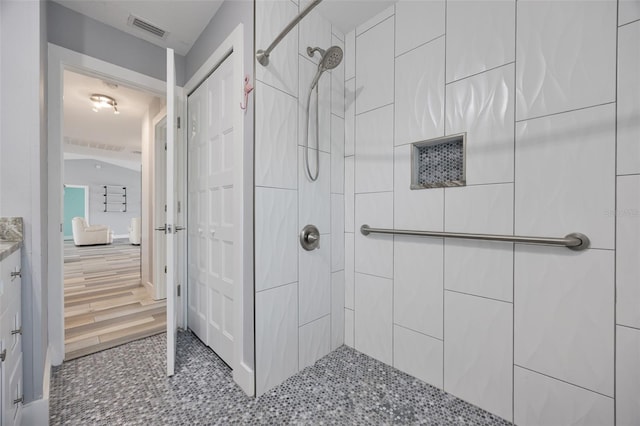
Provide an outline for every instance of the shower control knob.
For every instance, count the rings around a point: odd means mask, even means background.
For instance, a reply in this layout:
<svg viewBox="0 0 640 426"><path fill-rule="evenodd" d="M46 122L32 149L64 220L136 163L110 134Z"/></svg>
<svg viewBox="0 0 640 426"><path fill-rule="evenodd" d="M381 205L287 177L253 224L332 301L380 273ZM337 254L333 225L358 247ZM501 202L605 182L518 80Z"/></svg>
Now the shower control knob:
<svg viewBox="0 0 640 426"><path fill-rule="evenodd" d="M302 230L300 234L300 241L301 245L305 250L310 251L319 248L320 236L319 230L313 225L306 225Z"/></svg>

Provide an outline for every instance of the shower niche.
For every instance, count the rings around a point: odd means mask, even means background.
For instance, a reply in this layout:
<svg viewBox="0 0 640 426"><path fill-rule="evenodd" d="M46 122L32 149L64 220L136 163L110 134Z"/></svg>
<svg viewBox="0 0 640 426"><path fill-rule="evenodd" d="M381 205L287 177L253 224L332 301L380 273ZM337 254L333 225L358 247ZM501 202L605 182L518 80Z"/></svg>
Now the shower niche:
<svg viewBox="0 0 640 426"><path fill-rule="evenodd" d="M411 189L421 189L462 186L466 185L465 165L466 159L466 133L457 134L413 143L411 149Z"/></svg>

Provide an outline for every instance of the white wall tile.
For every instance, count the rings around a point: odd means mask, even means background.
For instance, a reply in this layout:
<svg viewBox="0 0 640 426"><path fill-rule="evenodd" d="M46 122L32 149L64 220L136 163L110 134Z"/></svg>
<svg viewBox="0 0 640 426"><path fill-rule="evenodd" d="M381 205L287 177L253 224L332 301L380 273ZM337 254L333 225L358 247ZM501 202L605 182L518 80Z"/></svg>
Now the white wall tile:
<svg viewBox="0 0 640 426"><path fill-rule="evenodd" d="M356 116L356 142L355 189L355 193L370 192L393 191L393 136L394 118L393 105L390 105Z"/></svg>
<svg viewBox="0 0 640 426"><path fill-rule="evenodd" d="M515 296L515 363L519 365L603 394L613 396L614 338L614 251L592 250L576 252L563 248L517 245L515 251Z"/></svg>
<svg viewBox="0 0 640 426"><path fill-rule="evenodd" d="M300 189L298 193L299 199L299 223L301 228L308 224L313 224L317 226L321 234L330 233L330 219L331 215L330 202L330 183L331 179L330 166L330 155L324 152L320 152L319 166L320 168L318 178L315 182L310 181L306 173L306 168L304 160L304 147L299 147L299 164L298 168L299 178L298 184ZM312 173L315 171L315 164L317 151L309 149L309 162Z"/></svg>
<svg viewBox="0 0 640 426"><path fill-rule="evenodd" d="M513 319L513 304L445 291L444 390L452 394L508 420L512 419Z"/></svg>
<svg viewBox="0 0 640 426"><path fill-rule="evenodd" d="M615 212L609 212L610 215L617 214L616 263L617 313L616 322L620 324L640 328L640 264L639 260L640 246L640 175L618 177L617 194L617 208Z"/></svg>
<svg viewBox="0 0 640 426"><path fill-rule="evenodd" d="M264 186L297 189L297 166L295 166L297 159L297 112L296 99L284 93L258 81L256 85L256 125L255 154L256 158L255 167L255 180L256 186Z"/></svg>
<svg viewBox="0 0 640 426"><path fill-rule="evenodd" d="M394 19L388 19L365 33L357 37L356 44L356 113L358 114L393 102L394 78Z"/></svg>
<svg viewBox="0 0 640 426"><path fill-rule="evenodd" d="M393 288L392 280L356 273L355 282L355 349L391 366L393 349L392 344L393 325L392 320L392 304Z"/></svg>
<svg viewBox="0 0 640 426"><path fill-rule="evenodd" d="M446 239L444 250L444 273L445 279L444 284L446 289L510 302L513 301L513 243L486 242L480 241Z"/></svg>
<svg viewBox="0 0 640 426"><path fill-rule="evenodd" d="M615 105L605 105L517 123L515 171L516 177L515 212L516 233L522 235L563 236L570 232L582 232L591 239L591 247L614 249L614 217L605 213L614 209L615 195Z"/></svg>
<svg viewBox="0 0 640 426"><path fill-rule="evenodd" d="M393 277L393 235L372 234L365 236L360 233L360 226L367 223L370 227L393 228L393 192L384 193L356 194L355 271L389 278Z"/></svg>
<svg viewBox="0 0 640 426"><path fill-rule="evenodd" d="M331 267L332 272L343 270L345 266L345 250L344 227L344 196L340 194L331 194Z"/></svg>
<svg viewBox="0 0 640 426"><path fill-rule="evenodd" d="M316 135L316 91L314 88L310 102L309 113L307 116L307 103L311 84L317 71L317 66L308 60L300 57L299 64L299 73L300 79L299 83L298 114L298 144L303 146L305 138L306 120L309 119L308 130L308 145L315 150L318 146ZM326 152L330 152L331 144L331 79L328 73L324 73L321 77L318 83L318 114L320 146L320 150Z"/></svg>
<svg viewBox="0 0 640 426"><path fill-rule="evenodd" d="M471 186L445 189L445 231L454 232L513 234L513 184L497 184L491 185Z"/></svg>
<svg viewBox="0 0 640 426"><path fill-rule="evenodd" d="M299 328L299 371L314 364L318 360L329 353L331 350L331 316L328 315Z"/></svg>
<svg viewBox="0 0 640 426"><path fill-rule="evenodd" d="M394 325L394 337L393 341L394 345L394 367L431 385L442 389L443 385L443 342L439 340L396 325Z"/></svg>
<svg viewBox="0 0 640 426"><path fill-rule="evenodd" d="M356 35L358 36L372 28L382 22L386 20L393 15L395 11L394 6L390 6L356 27Z"/></svg>
<svg viewBox="0 0 640 426"><path fill-rule="evenodd" d="M396 55L400 55L445 33L445 0L429 1L401 0L396 3L396 32L395 45Z"/></svg>
<svg viewBox="0 0 640 426"><path fill-rule="evenodd" d="M395 115L396 119L394 137L395 145L399 145L437 137L444 135L444 105L445 87L444 83L445 63L445 39L442 37L396 58L395 79Z"/></svg>
<svg viewBox="0 0 640 426"><path fill-rule="evenodd" d="M346 34L345 39L345 81L355 77L355 68L356 56L355 52L356 46L356 37L355 30L354 30Z"/></svg>
<svg viewBox="0 0 640 426"><path fill-rule="evenodd" d="M344 322L345 304L345 273L343 269L342 271L332 273L331 278L331 349L333 350L341 346L344 342L345 320Z"/></svg>
<svg viewBox="0 0 640 426"><path fill-rule="evenodd" d="M354 281L355 272L354 267L354 233L345 233L345 307L354 310L354 291L355 286Z"/></svg>
<svg viewBox="0 0 640 426"><path fill-rule="evenodd" d="M421 333L441 339L443 338L443 243L442 239L401 236L396 236L394 242L394 293L393 297L394 309L394 323Z"/></svg>
<svg viewBox="0 0 640 426"><path fill-rule="evenodd" d="M494 68L515 60L515 1L452 1L447 3L446 17L447 21L447 71L446 80L449 82Z"/></svg>
<svg viewBox="0 0 640 426"><path fill-rule="evenodd" d="M354 232L354 222L355 200L354 186L355 184L355 157L351 156L345 158L345 232Z"/></svg>
<svg viewBox="0 0 640 426"><path fill-rule="evenodd" d="M640 19L640 0L619 0L619 8L618 6L619 14L619 20L618 25L623 25L636 20Z"/></svg>
<svg viewBox="0 0 640 426"><path fill-rule="evenodd" d="M351 79L345 83L345 156L350 156L355 154L355 99L356 95L355 88L355 79Z"/></svg>
<svg viewBox="0 0 640 426"><path fill-rule="evenodd" d="M448 85L446 90L447 104L447 134L467 133L466 142L466 181L468 185L507 182L513 182L514 144L514 105L515 101L514 86L514 65L510 64Z"/></svg>
<svg viewBox="0 0 640 426"><path fill-rule="evenodd" d="M337 67L331 71L331 113L343 118L344 118L345 108L345 60L343 55L343 59ZM344 56L345 44L334 35L332 35L331 45L340 47L343 51Z"/></svg>
<svg viewBox="0 0 640 426"><path fill-rule="evenodd" d="M256 294L256 391L259 396L288 378L298 372L298 329L297 282L289 285L279 287L265 291ZM278 323L278 328L272 325Z"/></svg>
<svg viewBox="0 0 640 426"><path fill-rule="evenodd" d="M287 190L256 187L255 192L255 207L256 211L255 222L255 256L256 292L277 286L297 281L298 277L297 262L290 260L297 258L298 244L297 207L297 191ZM274 244L275 240L279 244Z"/></svg>
<svg viewBox="0 0 640 426"><path fill-rule="evenodd" d="M637 98L640 91L640 22L636 22L620 28L618 32L618 81L617 104L617 174L623 174L640 173L640 119L640 103ZM640 16L640 0L636 4ZM621 13L623 1L619 4Z"/></svg>
<svg viewBox="0 0 640 426"><path fill-rule="evenodd" d="M444 224L444 188L435 188L415 190L410 189L412 168L411 159L411 145L395 147L394 166L394 227L400 229L412 229L436 231L442 231Z"/></svg>
<svg viewBox="0 0 640 426"><path fill-rule="evenodd" d="M348 347L354 348L355 344L354 343L354 311L350 309L345 309L345 345L350 346Z"/></svg>
<svg viewBox="0 0 640 426"><path fill-rule="evenodd" d="M318 64L321 57L320 53L316 52L313 57L309 57L307 53L307 47L319 47L326 50L331 44L331 23L323 17L317 9L310 12L298 25L299 33L299 54L307 58L311 59L314 63ZM305 4L300 6L300 12L309 5Z"/></svg>
<svg viewBox="0 0 640 426"><path fill-rule="evenodd" d="M331 239L329 234L322 234L320 240L320 244L318 249L311 251L307 251L300 247L299 254L299 325L303 325L331 313L331 284L330 255ZM291 258L287 260L291 262Z"/></svg>
<svg viewBox="0 0 640 426"><path fill-rule="evenodd" d="M613 399L589 391L516 366L514 373L514 422L521 426L560 425L583 425L597 426L614 424L614 408Z"/></svg>
<svg viewBox="0 0 640 426"><path fill-rule="evenodd" d="M616 424L620 426L631 426L640 424L640 330L624 327L616 326L616 420Z"/></svg>
<svg viewBox="0 0 640 426"><path fill-rule="evenodd" d="M344 193L344 140L345 134L344 119L333 115L331 117L331 192L342 194Z"/></svg>
<svg viewBox="0 0 640 426"><path fill-rule="evenodd" d="M343 42L345 41L345 35L336 25L332 25L332 36Z"/></svg>
<svg viewBox="0 0 640 426"><path fill-rule="evenodd" d="M256 65L256 79L278 88L294 96L298 94L298 34L295 30L287 36L273 51L269 58L269 66ZM256 5L256 17L263 17L268 15L269 19L256 19L256 49L266 49L282 30L298 13L298 7L289 0L257 0Z"/></svg>
<svg viewBox="0 0 640 426"><path fill-rule="evenodd" d="M525 0L518 2L516 82L517 120L540 116L615 101L616 1L587 1L583 2L553 1L535 1Z"/></svg>

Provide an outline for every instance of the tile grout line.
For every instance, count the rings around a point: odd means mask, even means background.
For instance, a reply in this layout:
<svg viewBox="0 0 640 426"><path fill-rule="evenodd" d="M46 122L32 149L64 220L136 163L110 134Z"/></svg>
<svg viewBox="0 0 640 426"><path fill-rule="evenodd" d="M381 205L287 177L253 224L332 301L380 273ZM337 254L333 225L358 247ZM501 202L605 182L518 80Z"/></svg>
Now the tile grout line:
<svg viewBox="0 0 640 426"><path fill-rule="evenodd" d="M515 60L513 61L507 62L497 66L492 67L482 71L463 77L450 81L445 83L445 86L451 85L469 79L480 76L487 73L491 72L510 65L515 64Z"/></svg>
<svg viewBox="0 0 640 426"><path fill-rule="evenodd" d="M605 102L597 104L571 109L543 115L525 118L518 121L516 116L516 124L519 123L546 118L559 115L576 112L588 109L600 107L608 105L611 105L616 103L615 99L614 101Z"/></svg>
<svg viewBox="0 0 640 426"><path fill-rule="evenodd" d="M512 404L511 421L515 422L515 363L515 347L516 343L515 328L515 321L516 315L515 311L516 303L515 287L516 277L516 244L512 245L512 332L511 371L512 375L511 382L511 400ZM514 124L513 131L513 155L512 159L513 163L512 175L513 185L512 192L513 196L512 203L512 231L514 236L516 229L516 153L517 125L516 121L517 117L517 104L514 90L513 96L513 120ZM518 64L517 60L518 54L518 4L515 0L514 9L514 62L513 60L514 89L517 84L517 68Z"/></svg>
<svg viewBox="0 0 640 426"><path fill-rule="evenodd" d="M613 263L613 294L614 298L613 317L613 396L614 409L613 412L614 425L617 424L617 343L618 338L616 325L617 319L617 242L617 231L619 224L617 213L614 217L614 229L613 238L614 242ZM616 4L616 28L615 83L615 106L614 145L614 174L617 175L618 167L618 97L619 83L618 79L619 67L619 36L620 31L619 20L619 12L620 6L619 1ZM614 175L614 211L618 206L618 178Z"/></svg>
<svg viewBox="0 0 640 426"><path fill-rule="evenodd" d="M442 361L442 389L445 390L445 365L446 361L445 324L446 323L445 308L445 260L446 245L443 238L442 245L442 312ZM447 53L448 29L447 20L448 22L448 8L449 0L445 0L445 6L444 27L445 31L444 40L444 79L443 92L444 96L443 107L443 135L446 135L446 103L447 99L446 92ZM445 231L446 209L446 189L442 188L442 198L443 202L442 209L443 214L442 221L442 230Z"/></svg>
<svg viewBox="0 0 640 426"><path fill-rule="evenodd" d="M550 375L524 366L519 364L513 364L517 367L528 371L532 373L538 374L547 378L561 382L592 393L614 400L613 397L605 394L570 382Z"/></svg>
<svg viewBox="0 0 640 426"><path fill-rule="evenodd" d="M395 48L394 51L394 59L397 59L403 56L429 44L445 36L444 32L443 34L431 39L416 46L411 48L410 49L395 56Z"/></svg>

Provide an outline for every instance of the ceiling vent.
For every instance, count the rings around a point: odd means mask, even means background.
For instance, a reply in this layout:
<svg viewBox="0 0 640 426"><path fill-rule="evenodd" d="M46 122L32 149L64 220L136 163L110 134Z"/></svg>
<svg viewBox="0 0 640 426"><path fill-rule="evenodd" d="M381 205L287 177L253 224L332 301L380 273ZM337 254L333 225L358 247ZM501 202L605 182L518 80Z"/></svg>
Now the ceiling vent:
<svg viewBox="0 0 640 426"><path fill-rule="evenodd" d="M162 39L166 39L169 33L166 31L148 22L133 15L130 15L128 19L128 25L139 29L149 34Z"/></svg>

